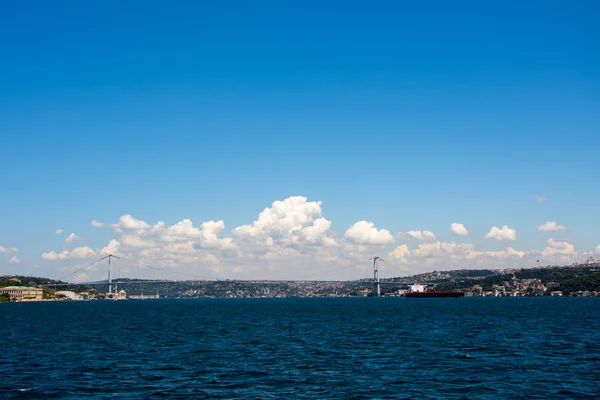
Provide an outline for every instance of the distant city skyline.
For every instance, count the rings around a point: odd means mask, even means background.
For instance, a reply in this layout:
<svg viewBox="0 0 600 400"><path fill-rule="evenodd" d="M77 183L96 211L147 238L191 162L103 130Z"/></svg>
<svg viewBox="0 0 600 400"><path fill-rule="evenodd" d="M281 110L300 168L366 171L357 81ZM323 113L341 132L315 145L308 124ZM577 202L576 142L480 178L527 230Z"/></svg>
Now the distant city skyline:
<svg viewBox="0 0 600 400"><path fill-rule="evenodd" d="M568 263L576 252L600 251L600 218L597 211L600 134L599 4L584 1L483 3L479 2L329 2L297 4L228 2L128 3L13 2L6 3L0 18L0 31L7 40L0 44L6 62L0 65L0 167L3 173L0 195L0 275L33 275L59 278L111 252L136 262L122 265L123 273L157 275L146 266L165 270L169 278L214 277L236 279L352 279L370 276L370 256L383 256L382 277L456 268L505 268ZM105 267L95 267L73 278L81 280L106 278Z"/></svg>

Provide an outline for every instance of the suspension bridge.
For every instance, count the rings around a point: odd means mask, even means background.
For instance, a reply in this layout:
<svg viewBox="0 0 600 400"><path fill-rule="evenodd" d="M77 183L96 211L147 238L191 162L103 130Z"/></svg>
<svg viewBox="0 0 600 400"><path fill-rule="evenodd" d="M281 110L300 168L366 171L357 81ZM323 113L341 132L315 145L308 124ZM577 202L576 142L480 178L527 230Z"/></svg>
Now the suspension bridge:
<svg viewBox="0 0 600 400"><path fill-rule="evenodd" d="M118 279L114 280L115 261L130 263L137 265L141 263L117 255L109 254L93 262L76 269L58 280L58 282L50 283L40 286L50 288L54 287L85 286L89 287L102 286L107 286L109 295L117 292L117 286L126 285L154 284L158 283L163 284L187 282L193 281L216 282L235 282L258 283L281 283L288 282L301 283L318 282L326 284L343 284L372 285L372 292L373 296L381 296L381 285L397 285L411 282L391 281L381 281L379 274L381 263L386 261L377 255L367 260L373 262L373 277L365 278L358 280L322 280L310 279L270 280L272 279L258 280L228 279L190 274L185 274L164 268L159 268L147 265L140 266L140 269L147 269L182 275L182 279L177 280L173 279L157 279L125 278L121 277ZM76 274L92 268L103 262L107 263L108 275L107 280L100 281L78 282L71 282L65 281Z"/></svg>

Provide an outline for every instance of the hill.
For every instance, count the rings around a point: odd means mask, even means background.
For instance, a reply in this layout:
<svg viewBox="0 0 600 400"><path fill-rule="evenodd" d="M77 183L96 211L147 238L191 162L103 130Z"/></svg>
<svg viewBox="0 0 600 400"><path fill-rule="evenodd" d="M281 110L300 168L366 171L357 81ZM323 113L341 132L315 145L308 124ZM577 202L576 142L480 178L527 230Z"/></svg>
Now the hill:
<svg viewBox="0 0 600 400"><path fill-rule="evenodd" d="M410 276L382 279L381 290L383 294L390 294L405 289L411 284L418 282L440 290L461 290L477 293L519 293L533 295L549 295L552 291L559 290L568 295L581 291L600 292L600 264L589 265L544 267L527 269L491 270L484 269L468 270L435 271ZM115 279L113 283L113 290L125 290L128 295L154 295L158 293L161 297L182 298L215 297L219 298L236 297L306 297L353 296L368 295L372 289L372 280L344 281L254 281L228 280L216 281L198 280L176 281L162 281L130 279ZM108 292L108 283L104 280L87 286L70 284L46 278L25 276L0 277L0 287L17 285L32 286L44 286L44 295L49 296L56 290L69 290L77 292L86 292L93 289L103 293Z"/></svg>

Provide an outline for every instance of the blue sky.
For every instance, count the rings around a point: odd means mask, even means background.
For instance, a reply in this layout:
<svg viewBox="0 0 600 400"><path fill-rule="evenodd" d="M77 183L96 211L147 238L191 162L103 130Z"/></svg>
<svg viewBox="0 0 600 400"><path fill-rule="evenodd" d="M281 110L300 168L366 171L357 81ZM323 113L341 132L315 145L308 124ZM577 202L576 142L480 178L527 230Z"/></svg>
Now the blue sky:
<svg viewBox="0 0 600 400"><path fill-rule="evenodd" d="M592 1L482 2L478 1L334 2L91 2L7 1L0 16L1 51L0 78L0 164L3 174L0 202L0 246L15 251L0 253L0 274L21 273L59 277L92 258L42 259L41 253L87 246L99 256L110 239L118 240L121 253L142 261L141 249L159 249L146 264L165 264L164 240L133 249L123 245L122 232L91 227L92 220L115 224L122 215L169 226L189 217L196 227L207 221L225 221L218 237L233 237L239 254L223 256L225 249L196 246L194 267L175 255L165 265L181 273L219 273L223 276L300 277L307 271L319 276L316 244L301 238L291 246L275 227L279 258L270 258L235 234L234 228L253 223L261 211L276 201L299 195L321 204L322 210L302 223L305 228L322 216L332 223L327 234L338 241L332 269L345 267L344 276L361 276L362 254L387 254L405 243L412 250L425 243L396 235L413 230L434 232L436 243L470 244L478 252L504 251L508 247L527 253L521 257L490 255L474 264L473 257L449 262L456 254L447 252L395 265L405 271L490 265L525 266L548 246L548 238L572 245L576 252L592 250L600 244L597 213L600 129L600 29L596 20L600 6ZM346 239L346 230L362 219L390 232L395 241L382 245ZM493 225L516 230L517 240L485 239ZM470 236L456 236L449 232L451 222L466 225ZM539 232L535 227L552 220L567 230ZM571 248L563 246L547 262L564 261ZM83 240L64 243L66 235L73 232ZM187 239L194 244L203 233L194 232ZM534 202L533 195L543 196L547 202ZM290 246L301 254L286 254ZM338 270L327 278L343 276Z"/></svg>

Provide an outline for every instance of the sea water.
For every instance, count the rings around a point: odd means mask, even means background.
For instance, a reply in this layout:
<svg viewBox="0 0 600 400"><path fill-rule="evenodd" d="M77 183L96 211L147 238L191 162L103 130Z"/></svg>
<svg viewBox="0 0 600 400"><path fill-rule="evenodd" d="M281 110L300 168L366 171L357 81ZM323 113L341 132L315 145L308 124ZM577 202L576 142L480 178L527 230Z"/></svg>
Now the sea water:
<svg viewBox="0 0 600 400"><path fill-rule="evenodd" d="M452 299L360 298L294 299L218 299L103 301L0 304L0 399L72 398L127 399L152 398L257 398L261 399L314 398L474 398L600 398L600 298L472 298Z"/></svg>

